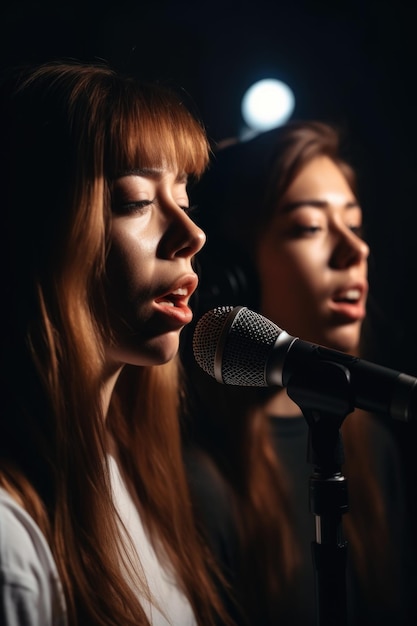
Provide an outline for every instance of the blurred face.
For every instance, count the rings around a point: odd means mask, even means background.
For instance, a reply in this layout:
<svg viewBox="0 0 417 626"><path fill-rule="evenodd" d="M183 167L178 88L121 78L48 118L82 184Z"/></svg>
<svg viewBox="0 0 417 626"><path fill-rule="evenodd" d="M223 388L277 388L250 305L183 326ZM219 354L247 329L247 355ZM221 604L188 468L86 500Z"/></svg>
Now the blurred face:
<svg viewBox="0 0 417 626"><path fill-rule="evenodd" d="M367 268L368 246L360 237L362 218L361 210L342 172L328 157L318 156L305 166L291 184L264 234L260 238L257 250L257 263L261 284L261 313L291 334L305 340L352 353L357 351L368 291Z"/></svg>
<svg viewBox="0 0 417 626"><path fill-rule="evenodd" d="M161 364L171 359L178 350L180 330L193 319L188 302L197 285L197 278L191 264L193 256L200 250L205 241L205 235L190 218L187 213L189 203L186 188L186 178L177 172L168 170L147 170L134 172L121 177L114 182L112 197L112 218L110 248L107 260L107 272L108 278L107 301L110 318L114 333L114 343L108 346L108 356L111 363L142 365Z"/></svg>

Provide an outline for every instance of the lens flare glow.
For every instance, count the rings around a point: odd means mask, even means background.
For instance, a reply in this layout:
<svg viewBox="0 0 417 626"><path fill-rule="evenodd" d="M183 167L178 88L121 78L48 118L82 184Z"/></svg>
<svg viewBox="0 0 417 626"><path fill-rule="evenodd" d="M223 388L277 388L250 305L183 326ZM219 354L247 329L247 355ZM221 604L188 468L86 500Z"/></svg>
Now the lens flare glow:
<svg viewBox="0 0 417 626"><path fill-rule="evenodd" d="M281 81L274 79L264 79L252 85L243 96L241 107L242 115L245 122L250 129L257 131L265 131L281 125L290 118L295 106L295 99L294 94L290 87Z"/></svg>

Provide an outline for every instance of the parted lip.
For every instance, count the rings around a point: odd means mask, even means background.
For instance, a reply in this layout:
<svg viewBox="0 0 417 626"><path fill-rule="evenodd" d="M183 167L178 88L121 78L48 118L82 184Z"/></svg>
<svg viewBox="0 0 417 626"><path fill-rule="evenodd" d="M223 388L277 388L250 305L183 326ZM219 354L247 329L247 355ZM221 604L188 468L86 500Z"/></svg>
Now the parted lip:
<svg viewBox="0 0 417 626"><path fill-rule="evenodd" d="M367 294L368 290L368 285L367 281L358 282L358 281L353 283L348 284L338 289L333 293L332 298L335 302L357 303L365 298Z"/></svg>
<svg viewBox="0 0 417 626"><path fill-rule="evenodd" d="M198 276L194 273L189 273L179 278L165 291L154 299L158 303L164 302L171 303L178 306L179 305L187 304L189 299L196 289L198 285Z"/></svg>

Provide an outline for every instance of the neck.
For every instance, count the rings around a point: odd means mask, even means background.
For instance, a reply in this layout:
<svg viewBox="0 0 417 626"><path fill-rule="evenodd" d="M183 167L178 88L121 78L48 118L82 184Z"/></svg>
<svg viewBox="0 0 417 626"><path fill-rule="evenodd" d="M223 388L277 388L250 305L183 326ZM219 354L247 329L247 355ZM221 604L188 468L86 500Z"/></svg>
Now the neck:
<svg viewBox="0 0 417 626"><path fill-rule="evenodd" d="M277 393L272 396L264 406L265 412L269 415L280 417L298 417L302 415L302 412L300 408L287 394L286 389L280 389Z"/></svg>
<svg viewBox="0 0 417 626"><path fill-rule="evenodd" d="M110 368L105 372L103 376L103 380L101 390L101 397L103 414L106 418L108 413L111 397L118 378L123 368L122 364L116 367Z"/></svg>

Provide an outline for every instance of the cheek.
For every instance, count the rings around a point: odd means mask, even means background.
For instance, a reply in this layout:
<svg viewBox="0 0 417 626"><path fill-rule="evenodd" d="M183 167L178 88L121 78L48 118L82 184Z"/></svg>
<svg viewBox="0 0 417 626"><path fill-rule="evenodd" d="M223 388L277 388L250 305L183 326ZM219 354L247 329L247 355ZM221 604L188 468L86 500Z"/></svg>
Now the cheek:
<svg viewBox="0 0 417 626"><path fill-rule="evenodd" d="M144 244L134 237L113 235L111 247L106 260L107 286L107 304L114 314L121 315L128 315L130 304L137 306L150 288L150 276L152 269L151 253Z"/></svg>
<svg viewBox="0 0 417 626"><path fill-rule="evenodd" d="M146 260L150 258L153 252L155 255L155 244L152 238L146 233L134 228L130 222L124 221L113 226L110 243L110 247L107 262L107 266L112 275L117 282L121 281L125 284L129 284L137 280L138 270L141 271L146 265Z"/></svg>
<svg viewBox="0 0 417 626"><path fill-rule="evenodd" d="M281 242L277 244L273 241L268 239L259 247L257 257L257 263L259 275L269 281L274 280L284 284L292 280L302 281L307 284L317 278L317 275L321 275L327 266L328 254L323 243L316 238L315 240L290 240Z"/></svg>
<svg viewBox="0 0 417 626"><path fill-rule="evenodd" d="M281 248L280 250L265 252L258 255L258 267L261 289L261 303L262 313L277 323L287 325L300 316L306 308L311 309L322 289L323 277L323 268L321 264L315 262L314 257L305 254L298 249Z"/></svg>
<svg viewBox="0 0 417 626"><path fill-rule="evenodd" d="M317 273L317 265L312 257L304 253L306 252L299 248L281 246L280 248L265 247L259 251L257 262L257 268L262 286L265 292L285 289L289 286L296 289L302 284L307 285L313 280Z"/></svg>
<svg viewBox="0 0 417 626"><path fill-rule="evenodd" d="M275 251L273 253L269 252L262 252L258 256L257 265L261 294L261 313L276 323L287 319L287 316L291 315L293 307L294 290L296 269L283 255Z"/></svg>

